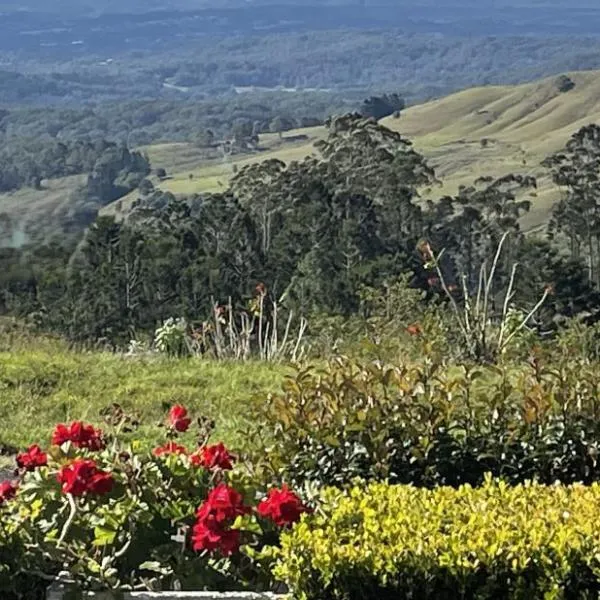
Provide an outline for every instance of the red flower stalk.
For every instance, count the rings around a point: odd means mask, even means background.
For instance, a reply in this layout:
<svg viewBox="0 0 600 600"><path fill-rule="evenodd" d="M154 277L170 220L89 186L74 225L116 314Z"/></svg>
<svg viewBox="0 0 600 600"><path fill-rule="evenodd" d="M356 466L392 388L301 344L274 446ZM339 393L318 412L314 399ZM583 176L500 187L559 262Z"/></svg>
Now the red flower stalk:
<svg viewBox="0 0 600 600"><path fill-rule="evenodd" d="M61 445L67 442L71 442L75 447L88 449L94 451L102 450L105 446L102 431L80 421L73 421L70 425L58 424L53 433L52 440L52 444L57 445Z"/></svg>
<svg viewBox="0 0 600 600"><path fill-rule="evenodd" d="M281 489L271 489L268 493L266 498L262 500L258 506L257 510L260 516L267 518L273 521L277 526L282 527L288 526L298 521L303 513L309 512L309 509L305 506L297 495L289 490L288 485L283 485Z"/></svg>
<svg viewBox="0 0 600 600"><path fill-rule="evenodd" d="M171 441L162 446L158 447L153 450L153 455L157 457L175 454L176 455L187 455L187 450L185 447L178 444L172 441Z"/></svg>
<svg viewBox="0 0 600 600"><path fill-rule="evenodd" d="M176 431L182 433L187 431L191 423L191 420L188 416L187 409L181 405L177 405L172 407L169 413L169 422L171 427Z"/></svg>
<svg viewBox="0 0 600 600"><path fill-rule="evenodd" d="M210 446L205 446L191 456L191 461L194 466L198 466L212 470L231 470L233 467L233 462L234 458L221 441L218 444Z"/></svg>
<svg viewBox="0 0 600 600"><path fill-rule="evenodd" d="M102 495L108 493L112 490L114 484L114 480L111 474L98 468L94 460L77 459L69 464L62 467L57 475L57 480L61 484L63 493L75 496L81 496L87 493Z"/></svg>
<svg viewBox="0 0 600 600"><path fill-rule="evenodd" d="M0 483L0 505L4 504L5 502L10 500L14 498L16 494L18 489L17 485L9 481L4 481Z"/></svg>
<svg viewBox="0 0 600 600"><path fill-rule="evenodd" d="M18 467L27 471L32 471L39 467L46 466L48 461L47 454L42 451L40 447L36 444L27 449L25 452L18 454L16 460Z"/></svg>

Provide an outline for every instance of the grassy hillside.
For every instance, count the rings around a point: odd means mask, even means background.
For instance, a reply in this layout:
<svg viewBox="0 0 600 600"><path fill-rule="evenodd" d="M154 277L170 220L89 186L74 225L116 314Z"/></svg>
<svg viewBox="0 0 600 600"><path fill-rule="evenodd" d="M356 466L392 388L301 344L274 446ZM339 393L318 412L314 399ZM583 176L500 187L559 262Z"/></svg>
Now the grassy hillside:
<svg viewBox="0 0 600 600"><path fill-rule="evenodd" d="M18 246L33 239L42 240L55 231L57 222L63 219L68 207L71 193L85 183L86 175L81 176L74 176L44 181L41 190L26 187L14 192L0 193L0 213L6 214L13 224L16 232L9 237L0 240L0 246L5 247Z"/></svg>
<svg viewBox="0 0 600 600"><path fill-rule="evenodd" d="M277 134L264 134L260 136L259 151L252 154L243 154L224 159L207 161L193 158L201 153L192 145L183 143L150 145L139 149L148 155L153 167L164 167L169 175L167 180L161 182L155 177L150 178L155 186L178 195L189 195L197 193L224 191L228 186L229 181L235 170L249 164L273 158L277 158L288 163L295 160L301 160L312 153L314 142L325 135L325 130L322 126L286 132L281 140ZM140 195L135 191L123 198L119 205L121 210L126 212L130 206ZM105 214L114 214L117 202L102 209Z"/></svg>
<svg viewBox="0 0 600 600"><path fill-rule="evenodd" d="M383 123L412 139L416 147L430 159L444 183L444 187L431 190L432 197L455 192L460 185L467 185L482 174L497 176L511 172L533 174L539 178L540 187L532 198L533 206L523 223L526 228L537 228L547 220L549 210L557 198L558 191L552 185L540 163L547 155L559 149L578 128L591 122L600 122L600 72L589 71L570 74L576 88L564 93L559 92L554 77L530 84L514 86L491 86L471 89L407 109L399 119L387 118ZM313 143L325 134L323 127L286 132L282 139L272 134L262 135L260 141L261 152L208 161L203 158L203 151L189 144L160 144L140 148L148 153L154 167L165 167L171 178L162 182L154 180L156 186L179 195L225 190L236 167L274 157L288 162L301 159L313 152ZM15 193L0 195L2 210L24 225L46 223L51 226L53 216L63 207L76 183L73 178L48 182L45 191L25 189ZM118 205L124 212L139 195L134 191L121 201L104 208L105 214L114 214Z"/></svg>
<svg viewBox="0 0 600 600"><path fill-rule="evenodd" d="M0 335L0 415L2 426L0 433L0 452L5 445L21 447L40 440L45 441L55 423L81 419L98 424L102 423L100 411L114 402L119 403L125 410L141 416L142 428L133 436L146 443L154 443L157 432L155 425L165 417L165 406L183 402L197 415L214 419L216 425L215 438L224 440L240 449L245 442L239 435L251 418L251 399L256 394L266 394L279 388L286 369L265 363L232 363L195 359L173 360L157 358L131 358L105 352L80 352L69 350L65 343L40 338L15 342L3 331Z"/></svg>
<svg viewBox="0 0 600 600"><path fill-rule="evenodd" d="M530 84L515 86L500 86L471 89L412 108L404 113L400 120L388 119L384 121L387 126L400 131L415 141L416 147L429 157L445 185L434 193L456 192L459 185L468 184L476 177L486 174L497 176L512 172L535 175L539 181L539 188L533 200L532 212L524 220L525 227L535 227L545 222L552 204L557 200L558 193L539 164L545 157L561 148L575 131L588 123L600 121L600 72L582 72L569 75L576 85L571 91L560 93L554 77ZM486 148L482 148L483 139L488 140Z"/></svg>
<svg viewBox="0 0 600 600"><path fill-rule="evenodd" d="M554 77L530 84L514 86L493 86L471 89L406 110L399 119L389 118L384 120L385 125L401 132L412 140L417 148L431 160L444 184L442 188L430 190L433 197L456 192L460 185L467 185L482 174L498 176L512 172L536 175L541 186L532 198L533 208L524 220L525 228L534 228L544 223L558 193L539 164L549 154L561 148L572 133L585 124L600 120L600 72L581 72L570 74L576 88L560 93ZM189 156L189 147L185 144L153 146L146 148L154 164L171 168L172 178L159 186L176 194L186 194L224 190L235 167L273 157L286 161L301 159L313 152L312 144L325 133L321 127L288 132L281 141L274 135L261 136L261 145L266 151L250 156L235 157L227 161L215 161L210 164L194 163ZM136 198L138 194L132 193L123 206ZM308 139L303 142L291 141L303 135Z"/></svg>

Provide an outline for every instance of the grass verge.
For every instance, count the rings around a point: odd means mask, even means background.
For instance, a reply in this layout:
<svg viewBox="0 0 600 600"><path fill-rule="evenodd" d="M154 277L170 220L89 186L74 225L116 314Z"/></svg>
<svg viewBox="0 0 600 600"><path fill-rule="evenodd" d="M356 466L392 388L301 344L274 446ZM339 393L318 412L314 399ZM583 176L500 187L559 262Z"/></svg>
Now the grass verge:
<svg viewBox="0 0 600 600"><path fill-rule="evenodd" d="M219 362L196 359L130 358L104 352L76 352L65 347L61 342L45 341L31 345L21 344L10 350L2 348L0 357L0 444L22 447L32 443L47 445L52 428L58 422L81 420L102 424L101 410L116 401L125 410L140 415L142 425L131 436L145 444L154 444L159 441L154 425L164 419L167 406L182 402L196 416L204 416L214 420L216 425L214 439L221 439L235 448L244 448L243 430L252 423L251 398L257 394L265 394L278 388L286 372L285 367L262 363ZM194 439L183 439L192 446Z"/></svg>

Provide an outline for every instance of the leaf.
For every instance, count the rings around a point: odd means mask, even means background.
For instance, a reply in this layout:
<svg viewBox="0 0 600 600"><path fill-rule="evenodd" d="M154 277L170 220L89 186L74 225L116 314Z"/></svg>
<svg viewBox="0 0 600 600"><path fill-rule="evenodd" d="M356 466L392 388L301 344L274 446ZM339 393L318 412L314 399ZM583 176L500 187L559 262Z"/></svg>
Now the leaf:
<svg viewBox="0 0 600 600"><path fill-rule="evenodd" d="M99 525L94 528L94 545L99 547L108 545L113 544L116 537L117 532L116 530L103 525Z"/></svg>
<svg viewBox="0 0 600 600"><path fill-rule="evenodd" d="M330 446L336 448L340 446L339 440L333 435L329 435L325 437L323 441Z"/></svg>
<svg viewBox="0 0 600 600"><path fill-rule="evenodd" d="M169 575L171 571L170 567L163 565L157 561L146 561L139 565L139 569L159 573L165 575Z"/></svg>

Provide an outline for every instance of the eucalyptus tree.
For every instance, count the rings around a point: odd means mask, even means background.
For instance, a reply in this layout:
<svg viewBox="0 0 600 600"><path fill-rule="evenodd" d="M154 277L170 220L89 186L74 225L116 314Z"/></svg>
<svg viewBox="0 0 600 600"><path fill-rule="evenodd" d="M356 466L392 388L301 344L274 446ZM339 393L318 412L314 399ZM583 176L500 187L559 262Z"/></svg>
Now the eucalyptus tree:
<svg viewBox="0 0 600 600"><path fill-rule="evenodd" d="M563 150L547 158L542 164L551 170L553 181L562 189L561 199L554 208L549 228L550 237L560 234L566 236L571 255L575 258L583 257L587 263L589 280L600 285L600 126L592 124L582 128L571 137Z"/></svg>

